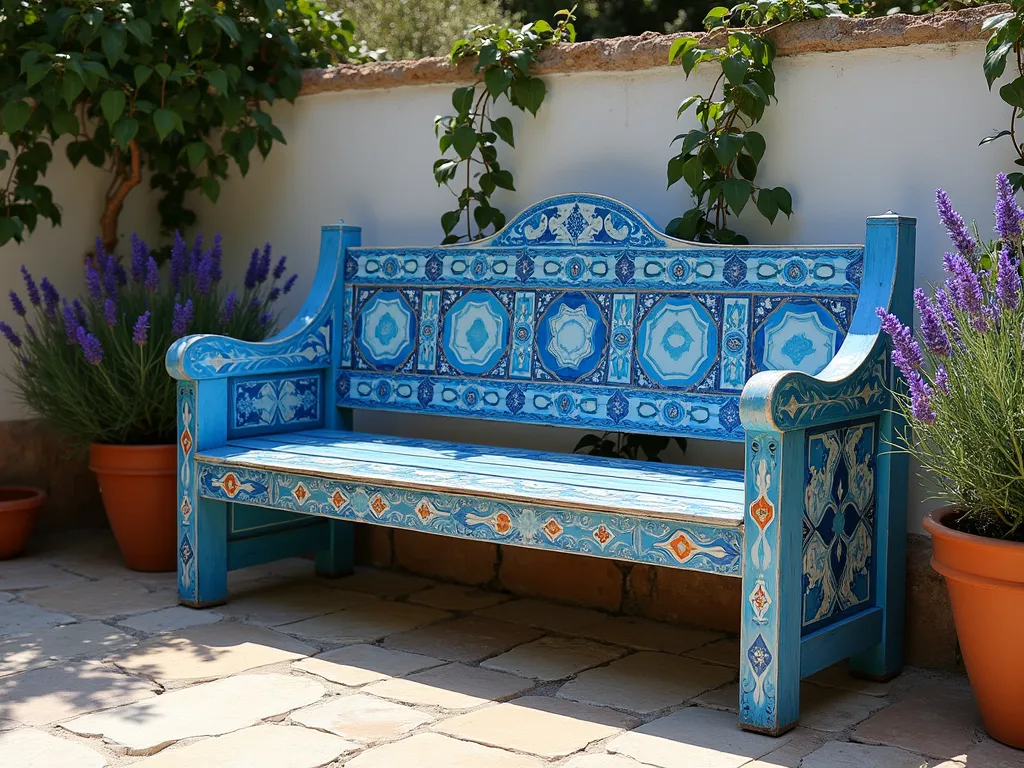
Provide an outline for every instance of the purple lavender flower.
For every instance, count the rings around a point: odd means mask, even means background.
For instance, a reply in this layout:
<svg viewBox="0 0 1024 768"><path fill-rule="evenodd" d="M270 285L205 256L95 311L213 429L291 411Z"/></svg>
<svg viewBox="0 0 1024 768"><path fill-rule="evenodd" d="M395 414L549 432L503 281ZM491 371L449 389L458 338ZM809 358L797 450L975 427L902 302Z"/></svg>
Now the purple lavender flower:
<svg viewBox="0 0 1024 768"><path fill-rule="evenodd" d="M145 243L138 235L133 233L131 240L131 275L133 280L136 284L140 284L145 280L147 273L147 262L149 258L149 250Z"/></svg>
<svg viewBox="0 0 1024 768"><path fill-rule="evenodd" d="M249 307L250 310L256 310L261 306L262 302L258 296L254 296L251 301Z"/></svg>
<svg viewBox="0 0 1024 768"><path fill-rule="evenodd" d="M960 254L965 257L969 257L973 255L977 247L975 241L962 217L954 208L946 192L940 189L936 193L936 201L939 217L947 231L948 235Z"/></svg>
<svg viewBox="0 0 1024 768"><path fill-rule="evenodd" d="M55 317L60 298L59 294L49 279L44 277L40 284L44 305L44 311L47 316L51 318Z"/></svg>
<svg viewBox="0 0 1024 768"><path fill-rule="evenodd" d="M189 274L195 275L198 269L200 261L202 257L202 250L203 236L201 232L195 238L190 256L189 265Z"/></svg>
<svg viewBox="0 0 1024 768"><path fill-rule="evenodd" d="M926 348L935 355L945 357L950 354L950 343L942 323L935 308L929 300L922 289L918 288L914 292L914 300L921 317L921 332Z"/></svg>
<svg viewBox="0 0 1024 768"><path fill-rule="evenodd" d="M152 292L156 292L159 287L159 273L157 263L153 257L149 255L146 265L146 275L144 283L146 289Z"/></svg>
<svg viewBox="0 0 1024 768"><path fill-rule="evenodd" d="M31 304L38 307L41 303L40 293L31 275L23 264L21 270L26 286L28 298Z"/></svg>
<svg viewBox="0 0 1024 768"><path fill-rule="evenodd" d="M174 242L171 249L170 268L170 278L172 286L176 289L179 288L182 280L187 274L188 268L188 257L187 246L180 232L176 232Z"/></svg>
<svg viewBox="0 0 1024 768"><path fill-rule="evenodd" d="M269 325L272 319L272 315L270 311L267 311L261 314L260 321L260 325Z"/></svg>
<svg viewBox="0 0 1024 768"><path fill-rule="evenodd" d="M997 176L997 191L995 207L996 229L1004 243L1015 242L1021 237L1021 222L1024 213L1017 204L1016 198L1011 185L1005 173L1000 172Z"/></svg>
<svg viewBox="0 0 1024 768"><path fill-rule="evenodd" d="M198 294L204 296L210 293L212 282L213 263L211 254L206 254L201 259L196 270L196 290Z"/></svg>
<svg viewBox="0 0 1024 768"><path fill-rule="evenodd" d="M945 253L944 258L944 268L950 273L951 277L946 284L955 307L968 313L973 317L981 314L984 296L980 281L978 276L964 256L957 254Z"/></svg>
<svg viewBox="0 0 1024 768"><path fill-rule="evenodd" d="M267 242L260 257L256 277L256 283L262 283L266 281L270 273L271 251L271 244Z"/></svg>
<svg viewBox="0 0 1024 768"><path fill-rule="evenodd" d="M233 290L227 294L222 314L223 323L228 323L233 316L238 300L237 292Z"/></svg>
<svg viewBox="0 0 1024 768"><path fill-rule="evenodd" d="M79 299L75 299L72 305L78 324L83 325L89 325L89 320L84 308Z"/></svg>
<svg viewBox="0 0 1024 768"><path fill-rule="evenodd" d="M100 275L90 262L86 267L86 285L90 294L95 301L101 301L103 296Z"/></svg>
<svg viewBox="0 0 1024 768"><path fill-rule="evenodd" d="M893 364L907 376L916 371L923 361L923 357L920 347L914 338L911 329L903 325L895 315L886 312L884 308L880 307L875 310L877 315L882 321L882 330L892 338L893 344L892 358Z"/></svg>
<svg viewBox="0 0 1024 768"><path fill-rule="evenodd" d="M244 280L244 286L248 289L252 289L256 287L259 268L260 258L259 249L254 249L251 255Z"/></svg>
<svg viewBox="0 0 1024 768"><path fill-rule="evenodd" d="M64 324L67 340L69 344L73 345L77 343L77 331L80 326L80 324L71 305L70 306L65 299L63 303L63 314Z"/></svg>
<svg viewBox="0 0 1024 768"><path fill-rule="evenodd" d="M221 242L222 238L220 233L216 233L214 237L213 246L210 252L210 256L212 265L211 270L211 277L214 282L219 282L223 276L221 265L223 252Z"/></svg>
<svg viewBox="0 0 1024 768"><path fill-rule="evenodd" d="M286 266L287 256L281 256L273 271L272 275L275 280L279 280L283 276Z"/></svg>
<svg viewBox="0 0 1024 768"><path fill-rule="evenodd" d="M934 422L936 415L932 407L931 400L933 392L919 372L915 370L910 372L907 377L911 398L911 411L914 418L925 424L930 424Z"/></svg>
<svg viewBox="0 0 1024 768"><path fill-rule="evenodd" d="M1019 263L1011 258L1012 245L1004 244L999 257L997 267L996 294L1003 307L1012 310L1016 310L1020 304L1021 279Z"/></svg>
<svg viewBox="0 0 1024 768"><path fill-rule="evenodd" d="M146 345L151 313L147 311L138 317L133 329L133 334L132 338L134 343L140 346Z"/></svg>
<svg viewBox="0 0 1024 768"><path fill-rule="evenodd" d="M936 369L934 379L935 387L944 394L949 394L949 382L947 369L943 365L939 365Z"/></svg>
<svg viewBox="0 0 1024 768"><path fill-rule="evenodd" d="M9 324L0 320L0 334L2 334L13 347L18 348L22 347L22 340Z"/></svg>
<svg viewBox="0 0 1024 768"><path fill-rule="evenodd" d="M98 365L103 361L104 355L101 343L95 336L87 332L85 328L80 326L77 331L77 339L80 346L87 361L93 365Z"/></svg>
<svg viewBox="0 0 1024 768"><path fill-rule="evenodd" d="M271 303L275 301L280 297L281 293L281 289L275 286L269 293L267 299L267 304Z"/></svg>
<svg viewBox="0 0 1024 768"><path fill-rule="evenodd" d="M107 323L108 327L112 328L116 326L118 321L117 310L117 304L113 299L107 298L104 304L104 316Z"/></svg>
<svg viewBox="0 0 1024 768"><path fill-rule="evenodd" d="M173 312L172 325L172 336L177 337L185 334L194 316L194 307L192 299L188 299L184 305L175 304Z"/></svg>
<svg viewBox="0 0 1024 768"><path fill-rule="evenodd" d="M116 283L119 286L123 286L127 284L128 280L127 273L123 264L119 261L113 261L113 271Z"/></svg>
<svg viewBox="0 0 1024 768"><path fill-rule="evenodd" d="M13 289L9 293L10 300L15 313L24 318L26 314L26 309L18 294Z"/></svg>
<svg viewBox="0 0 1024 768"><path fill-rule="evenodd" d="M297 274L293 274L285 283L283 289L283 294L288 294L292 289L296 281L298 276Z"/></svg>

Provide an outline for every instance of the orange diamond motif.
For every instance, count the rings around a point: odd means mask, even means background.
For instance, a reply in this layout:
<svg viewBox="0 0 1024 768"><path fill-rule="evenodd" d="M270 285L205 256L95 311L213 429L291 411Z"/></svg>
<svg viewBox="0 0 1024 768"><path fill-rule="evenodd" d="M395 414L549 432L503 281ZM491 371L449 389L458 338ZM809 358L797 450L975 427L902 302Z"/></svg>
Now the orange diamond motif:
<svg viewBox="0 0 1024 768"><path fill-rule="evenodd" d="M761 530L765 530L774 518L774 508L770 501L762 494L750 506L749 512L755 522Z"/></svg>
<svg viewBox="0 0 1024 768"><path fill-rule="evenodd" d="M603 546L612 538L612 534L608 530L604 524L601 524L593 533L594 538Z"/></svg>
<svg viewBox="0 0 1024 768"><path fill-rule="evenodd" d="M543 530L550 540L554 541L563 531L562 526L554 518L550 518L543 527Z"/></svg>
<svg viewBox="0 0 1024 768"><path fill-rule="evenodd" d="M512 526L511 519L507 513L501 512L496 515L494 519L494 529L500 534L505 534L509 532Z"/></svg>
<svg viewBox="0 0 1024 768"><path fill-rule="evenodd" d="M220 484L224 491L232 498L237 494L241 486L237 478L234 474L230 472L220 479Z"/></svg>
<svg viewBox="0 0 1024 768"><path fill-rule="evenodd" d="M297 501L301 504L309 497L309 493L305 486L300 482L295 488L292 492Z"/></svg>
<svg viewBox="0 0 1024 768"><path fill-rule="evenodd" d="M340 490L336 489L330 499L331 502L335 509L338 510L347 503L348 499Z"/></svg>
<svg viewBox="0 0 1024 768"><path fill-rule="evenodd" d="M668 547L677 560L684 562L690 558L695 553L697 549L685 534L680 530L668 543Z"/></svg>
<svg viewBox="0 0 1024 768"><path fill-rule="evenodd" d="M415 509L416 513L423 522L426 522L433 514L433 510L430 504L426 499L422 499Z"/></svg>
<svg viewBox="0 0 1024 768"><path fill-rule="evenodd" d="M187 426L182 433L180 439L180 444L184 454L187 458L193 444L193 439Z"/></svg>
<svg viewBox="0 0 1024 768"><path fill-rule="evenodd" d="M379 517L388 509L389 505L379 493L370 500L370 507L374 514Z"/></svg>

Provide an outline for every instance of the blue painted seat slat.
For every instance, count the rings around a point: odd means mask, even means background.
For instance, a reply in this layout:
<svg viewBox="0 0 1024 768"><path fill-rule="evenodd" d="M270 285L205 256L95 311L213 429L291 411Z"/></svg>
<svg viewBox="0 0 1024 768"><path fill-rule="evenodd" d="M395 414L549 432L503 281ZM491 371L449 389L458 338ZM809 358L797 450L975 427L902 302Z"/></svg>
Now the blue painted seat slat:
<svg viewBox="0 0 1024 768"><path fill-rule="evenodd" d="M383 453L374 448L379 436L339 432L319 431L316 444L289 442L293 436L310 437L310 433L293 433L282 439L250 438L230 441L223 447L200 452L196 460L204 464L272 471L284 471L387 486L436 491L457 488L465 495L575 509L641 515L727 527L738 527L743 520L742 473L722 470L722 481L731 476L739 491L730 491L728 500L709 500L696 494L706 493L699 480L693 486L686 482L684 473L675 472L673 482L663 480L650 491L638 491L628 477L608 478L603 488L593 487L594 477L559 471L561 454L533 453L533 461L540 466L548 456L555 472L523 472L516 478L506 469L445 458L417 457ZM472 446L463 446L465 454L472 456ZM432 441L421 441L429 450ZM617 479L628 487L616 486Z"/></svg>
<svg viewBox="0 0 1024 768"><path fill-rule="evenodd" d="M263 436L258 441L237 439L231 444L265 449L273 443L275 449L303 453L297 446L311 446L338 458L376 461L384 454L394 461L411 466L469 471L499 477L514 477L601 488L630 489L635 491L742 504L742 472L686 465L665 465L665 472L650 470L645 462L521 449L504 449L478 445L355 433L342 433L325 430L307 430L300 433Z"/></svg>

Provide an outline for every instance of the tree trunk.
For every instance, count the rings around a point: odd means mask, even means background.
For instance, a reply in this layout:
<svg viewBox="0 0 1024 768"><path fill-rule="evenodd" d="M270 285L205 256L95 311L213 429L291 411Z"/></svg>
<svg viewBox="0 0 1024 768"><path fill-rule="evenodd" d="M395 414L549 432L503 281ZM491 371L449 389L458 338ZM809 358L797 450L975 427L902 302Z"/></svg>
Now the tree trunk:
<svg viewBox="0 0 1024 768"><path fill-rule="evenodd" d="M140 151L136 140L132 140L129 145L130 151L130 174L122 174L122 180L106 198L104 211L101 217L101 241L104 248L108 253L112 253L118 243L118 231L119 217L123 209L125 199L132 190L141 183L141 160Z"/></svg>

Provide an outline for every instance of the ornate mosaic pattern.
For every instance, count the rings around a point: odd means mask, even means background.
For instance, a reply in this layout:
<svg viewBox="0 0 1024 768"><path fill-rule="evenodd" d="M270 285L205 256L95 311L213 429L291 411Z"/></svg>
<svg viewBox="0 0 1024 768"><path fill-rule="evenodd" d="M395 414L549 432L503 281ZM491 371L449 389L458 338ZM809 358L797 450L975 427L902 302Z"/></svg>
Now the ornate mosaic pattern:
<svg viewBox="0 0 1024 768"><path fill-rule="evenodd" d="M199 491L204 497L259 505L271 508L514 545L578 553L739 576L743 531L695 523L681 523L594 512L579 512L535 505L522 505L504 501L338 481L309 475L198 463Z"/></svg>
<svg viewBox="0 0 1024 768"><path fill-rule="evenodd" d="M301 368L330 367L331 360L332 318L328 315L321 324L309 332L276 342L244 342L226 337L198 335L186 337L173 344L167 355L167 368L177 377L196 379L212 378L229 374L242 375L278 370L289 367Z"/></svg>
<svg viewBox="0 0 1024 768"><path fill-rule="evenodd" d="M230 411L233 415L232 432L236 434L251 433L269 428L306 428L322 424L322 377L319 373L295 376L285 375L231 380L231 406Z"/></svg>
<svg viewBox="0 0 1024 768"><path fill-rule="evenodd" d="M806 633L872 604L875 494L875 459L877 451L877 421L873 419L842 427L807 432L807 466L803 523L803 625Z"/></svg>
<svg viewBox="0 0 1024 768"><path fill-rule="evenodd" d="M759 370L782 369L817 373L833 356L846 336L860 284L863 252L858 248L708 248L665 239L645 218L617 202L591 195L559 197L532 207L495 238L468 245L442 248L350 249L346 252L345 328L353 329L337 381L340 406L403 409L450 415L529 420L543 423L743 439L738 426L738 395L748 377Z"/></svg>
<svg viewBox="0 0 1024 768"><path fill-rule="evenodd" d="M778 591L780 479L779 472L781 445L780 436L772 433L748 435L746 479L748 504L745 517L743 589L746 595L741 628L741 652L744 656L740 671L740 717L744 725L768 731L776 727L779 621Z"/></svg>
<svg viewBox="0 0 1024 768"><path fill-rule="evenodd" d="M191 381L178 381L178 437L177 444L178 464L178 592L182 599L196 600L197 588L195 552L193 543L195 539L194 516L197 500L195 485L196 466L194 461L195 437L197 432L196 417L196 383Z"/></svg>
<svg viewBox="0 0 1024 768"><path fill-rule="evenodd" d="M803 377L795 377L784 382L776 392L773 402L773 418L776 425L782 429L845 420L858 414L880 412L890 406L888 390L889 375L887 358L882 354L873 352L870 358L871 362L848 378L836 383L829 383Z"/></svg>

